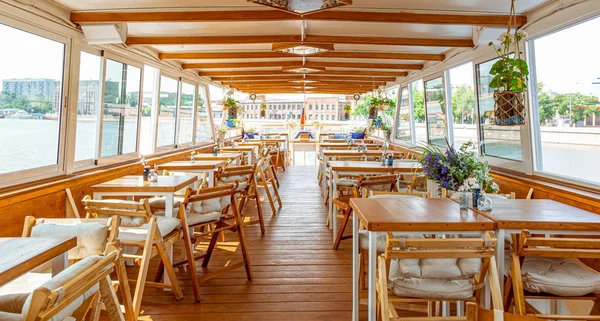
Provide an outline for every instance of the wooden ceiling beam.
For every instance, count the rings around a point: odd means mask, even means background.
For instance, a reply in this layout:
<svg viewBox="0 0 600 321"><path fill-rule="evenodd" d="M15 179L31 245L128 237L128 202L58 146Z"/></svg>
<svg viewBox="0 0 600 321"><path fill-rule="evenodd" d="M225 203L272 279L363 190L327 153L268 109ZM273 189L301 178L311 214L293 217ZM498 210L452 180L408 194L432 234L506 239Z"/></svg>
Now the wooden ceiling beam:
<svg viewBox="0 0 600 321"><path fill-rule="evenodd" d="M300 80L304 79L303 75L289 75L273 75L268 77L260 76L219 76L211 77L213 81L224 81L245 82L274 82L287 81ZM358 76L352 77L340 77L324 75L306 75L306 80L316 80L326 82L328 81L333 82L338 82L371 81L392 82L397 79L394 77L380 77L373 79L373 77Z"/></svg>
<svg viewBox="0 0 600 321"><path fill-rule="evenodd" d="M176 45L229 44L275 43L280 42L302 42L301 35L252 35L250 36L204 36L166 37L162 36L154 37L129 37L126 41L126 45ZM316 43L321 44L325 43L332 44L354 44L377 45L412 46L453 47L474 47L473 39L446 39L424 38L398 38L376 37L333 36L326 36L306 35L304 42L306 44Z"/></svg>
<svg viewBox="0 0 600 321"><path fill-rule="evenodd" d="M302 14L297 14L280 10L248 10L244 11L106 11L71 12L70 21L77 24L97 24L131 22L248 22L260 21L289 20L339 21L362 22L391 23L407 23L430 24L458 25L493 26L507 26L509 19L509 15L485 14L435 14L408 12L390 12L331 10ZM517 15L517 25L522 27L527 21L527 17L523 15Z"/></svg>
<svg viewBox="0 0 600 321"><path fill-rule="evenodd" d="M126 41L126 45L200 45L204 44L208 45L223 44L246 44L263 43L286 42L300 42L302 37L299 35L255 35L251 36L193 36L175 37L169 36L165 37L161 36L157 37L128 37Z"/></svg>
<svg viewBox="0 0 600 321"><path fill-rule="evenodd" d="M278 85L286 84L284 85L296 86L304 84L302 83L295 83L290 81L286 81L276 82L274 85L273 82L255 82L257 81L249 82L239 82L224 81L220 82L224 85L231 86L239 85L242 86L266 86ZM378 81L374 82L349 82L337 81L331 82L319 81L315 81L317 82L305 83L308 85L322 85L322 86L326 85L337 84L351 86L355 85L364 86L383 86L387 84L387 82L382 82Z"/></svg>
<svg viewBox="0 0 600 321"><path fill-rule="evenodd" d="M334 70L327 70L313 73L310 75L319 75L342 76L354 77L355 76L382 77L404 77L409 74L406 72L384 72L376 71ZM216 77L250 76L260 76L283 75L291 74L291 72L286 72L274 70L258 70L256 71L230 71L208 72L200 72L199 76Z"/></svg>
<svg viewBox="0 0 600 321"><path fill-rule="evenodd" d="M365 63L341 62L308 61L303 65L301 60L296 61L278 61L256 62L230 63L200 63L182 64L182 69L223 69L246 68L279 67L298 67L303 66L313 68L325 68L329 67L336 68L347 68L378 69L418 70L423 68L423 64L387 64Z"/></svg>
<svg viewBox="0 0 600 321"><path fill-rule="evenodd" d="M159 59L164 60L183 60L206 59L240 59L283 58L301 58L300 56L288 53L269 51L263 51L261 52L181 52L159 53ZM369 59L384 59L407 60L442 61L446 58L444 54L430 54L408 53L371 52L355 52L329 51L307 55L306 58L346 58Z"/></svg>

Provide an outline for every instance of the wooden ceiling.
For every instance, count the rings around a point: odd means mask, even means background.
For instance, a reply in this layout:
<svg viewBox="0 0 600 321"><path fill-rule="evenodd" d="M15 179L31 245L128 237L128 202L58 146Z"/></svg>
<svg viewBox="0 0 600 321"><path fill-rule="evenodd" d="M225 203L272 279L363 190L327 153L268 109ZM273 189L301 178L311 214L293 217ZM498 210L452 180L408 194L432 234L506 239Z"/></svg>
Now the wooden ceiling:
<svg viewBox="0 0 600 321"><path fill-rule="evenodd" d="M72 10L71 21L78 24L128 23L127 46L145 46L157 51L159 59L179 62L184 70L194 70L212 80L248 93L324 93L341 94L364 93L444 60L447 53L454 48L473 48L473 27L505 28L508 21L509 0L353 0L351 5L305 14L298 14L255 4L245 0L55 0ZM290 44L333 46L334 50L303 56L273 51L273 46ZM526 13L552 0L518 0L516 4L519 26L527 22ZM298 74L285 70L300 67L322 70L307 74ZM298 81L303 79L314 81L304 86Z"/></svg>

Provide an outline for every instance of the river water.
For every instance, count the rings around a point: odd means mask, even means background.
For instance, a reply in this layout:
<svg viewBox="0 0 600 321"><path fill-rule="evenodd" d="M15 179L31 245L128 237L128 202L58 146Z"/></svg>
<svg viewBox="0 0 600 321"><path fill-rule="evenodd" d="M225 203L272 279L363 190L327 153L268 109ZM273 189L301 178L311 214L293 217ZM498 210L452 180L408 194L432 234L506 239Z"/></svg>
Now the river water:
<svg viewBox="0 0 600 321"><path fill-rule="evenodd" d="M58 164L58 121L50 120L22 119L0 119L0 174ZM600 167L596 162L600 160L600 145L588 145L543 143L543 163L544 171L591 181L600 182ZM77 160L89 159L93 157L96 146L96 122L88 120L79 120L77 124L77 136L75 156ZM495 154L512 153L519 148L513 143L497 143L487 147L488 155L493 148ZM125 143L124 149L135 150L135 139L128 139ZM115 132L105 137L117 137L117 126L106 126L105 130ZM142 121L141 131L147 134L150 130L150 124ZM141 141L142 148L147 150L149 142ZM467 138L455 137L457 141L469 140ZM115 143L105 141L102 145ZM102 146L109 149L113 147L110 146Z"/></svg>

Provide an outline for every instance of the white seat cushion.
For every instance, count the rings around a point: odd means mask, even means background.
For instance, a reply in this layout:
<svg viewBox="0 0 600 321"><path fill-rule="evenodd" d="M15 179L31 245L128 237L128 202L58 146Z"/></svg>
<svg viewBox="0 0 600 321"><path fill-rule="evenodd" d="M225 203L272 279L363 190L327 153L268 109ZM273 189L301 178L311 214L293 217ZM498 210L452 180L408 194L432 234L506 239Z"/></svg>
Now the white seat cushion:
<svg viewBox="0 0 600 321"><path fill-rule="evenodd" d="M214 212L202 214L191 212L193 213L188 213L186 217L187 218L187 222L189 226L218 220L220 218L221 214L220 212Z"/></svg>
<svg viewBox="0 0 600 321"><path fill-rule="evenodd" d="M151 209L165 209L166 203L166 198L162 196L158 196L160 197L155 197L148 199L149 204ZM180 203L184 201L184 196L175 196L173 206L174 208L178 207Z"/></svg>
<svg viewBox="0 0 600 321"><path fill-rule="evenodd" d="M337 180L337 186L346 186L350 187L354 186L358 184L358 180L355 179L341 178Z"/></svg>
<svg viewBox="0 0 600 321"><path fill-rule="evenodd" d="M359 230L359 248L362 250L369 250L368 243L368 231L364 230ZM376 247L378 253L382 253L385 251L386 241L386 234L379 234L377 238L377 242ZM402 237L407 238L424 238L423 234L411 233L401 233L395 232L391 234L395 237L398 238Z"/></svg>
<svg viewBox="0 0 600 321"><path fill-rule="evenodd" d="M468 278L447 280L443 279L428 279L410 278L398 277L388 282L388 288L393 291L395 295L402 297L424 298L437 299L460 300L465 300L472 297L474 291L472 279Z"/></svg>
<svg viewBox="0 0 600 321"><path fill-rule="evenodd" d="M124 242L142 242L146 239L149 225L149 222L138 227L120 227L119 232L118 239ZM176 229L181 228L181 223L179 219L175 218L169 218L161 216L157 216L158 229L163 237L167 235Z"/></svg>
<svg viewBox="0 0 600 321"><path fill-rule="evenodd" d="M59 224L51 223L46 223L33 226L31 233L31 237L77 237L77 243L76 247L68 251L68 258L78 260L89 256L102 254L105 248L108 234L108 225L100 223Z"/></svg>
<svg viewBox="0 0 600 321"><path fill-rule="evenodd" d="M469 278L479 273L481 268L482 260L479 258L429 258L427 259L393 259L390 265L390 279L397 277L412 278L435 279L445 279L443 280L462 278Z"/></svg>
<svg viewBox="0 0 600 321"><path fill-rule="evenodd" d="M222 196L224 197L210 199L189 203L187 207L187 211L199 214L205 214L215 212L219 212L223 209L227 207L231 204L231 196Z"/></svg>
<svg viewBox="0 0 600 321"><path fill-rule="evenodd" d="M524 288L528 291L536 293L548 293L561 296L582 296L587 294L600 292L600 273L587 266L579 260L574 258L556 258L526 257L522 269Z"/></svg>

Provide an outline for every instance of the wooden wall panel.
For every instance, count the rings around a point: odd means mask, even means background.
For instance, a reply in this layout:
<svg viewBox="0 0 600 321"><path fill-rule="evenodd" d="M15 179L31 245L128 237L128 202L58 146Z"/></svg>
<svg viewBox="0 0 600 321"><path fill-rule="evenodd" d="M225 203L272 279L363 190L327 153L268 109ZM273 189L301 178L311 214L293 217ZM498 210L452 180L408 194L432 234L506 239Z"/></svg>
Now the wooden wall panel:
<svg viewBox="0 0 600 321"><path fill-rule="evenodd" d="M57 179L55 183L47 183L41 188L36 188L36 183L20 190L14 190L4 193L0 193L0 237L19 236L23 226L24 218L29 215L40 217L66 217L66 197L65 188L69 187L77 204L80 215L84 213L80 200L86 195L90 193L89 186L127 175L140 175L142 170L140 163L133 164L123 165L97 171L89 172L66 179L62 178ZM163 163L188 157L191 149L180 151L148 160L151 163ZM212 152L213 145L196 149L200 152Z"/></svg>

